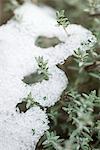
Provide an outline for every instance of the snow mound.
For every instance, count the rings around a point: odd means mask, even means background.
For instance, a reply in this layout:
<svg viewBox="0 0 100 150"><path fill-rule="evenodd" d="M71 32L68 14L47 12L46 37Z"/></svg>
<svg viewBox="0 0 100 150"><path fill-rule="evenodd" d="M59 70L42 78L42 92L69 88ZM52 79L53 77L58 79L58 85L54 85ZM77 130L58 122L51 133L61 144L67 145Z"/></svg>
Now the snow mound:
<svg viewBox="0 0 100 150"><path fill-rule="evenodd" d="M3 150L34 150L37 143L40 138L48 128L48 123L46 114L38 107L35 107L29 110L25 113L20 114L20 113L5 111L7 112L0 112L0 149ZM33 128L33 132L32 130Z"/></svg>

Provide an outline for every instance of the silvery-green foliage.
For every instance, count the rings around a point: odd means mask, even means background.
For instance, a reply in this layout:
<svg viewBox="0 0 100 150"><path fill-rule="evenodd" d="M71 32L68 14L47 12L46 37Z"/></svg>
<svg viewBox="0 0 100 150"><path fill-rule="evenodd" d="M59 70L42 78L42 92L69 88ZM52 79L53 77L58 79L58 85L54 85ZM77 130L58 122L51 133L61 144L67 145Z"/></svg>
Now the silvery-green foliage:
<svg viewBox="0 0 100 150"><path fill-rule="evenodd" d="M40 57L36 58L36 59L38 66L38 73L43 75L45 80L48 80L49 78L49 74L50 76L48 69L49 69L48 65L48 61L46 59L46 61L42 58L44 57Z"/></svg>
<svg viewBox="0 0 100 150"><path fill-rule="evenodd" d="M67 118L65 123L68 129L68 133L69 137L70 138L66 137L68 139L61 140L59 139L60 137L56 135L52 132L47 132L45 141L43 142L44 148L45 150L45 148L49 150L67 150L65 149L72 150L91 150L93 138L92 137L93 132L95 131L96 134L99 142L100 138L100 131L99 133L100 127L100 121L94 122L95 117L94 113L94 109L99 102L100 104L100 97L96 96L96 91L92 91L89 95L84 93L80 94L76 91L71 90L68 94L67 92L67 97L63 105L65 106L61 108L66 112L66 115L68 115L68 118ZM92 148L96 150L98 149L98 145L95 145L97 146Z"/></svg>
<svg viewBox="0 0 100 150"><path fill-rule="evenodd" d="M62 147L59 145L62 143L63 139L58 139L61 137L57 136L56 135L54 132L48 132L47 130L46 135L46 139L43 143L44 149L49 150L54 150L52 149L58 150L62 150Z"/></svg>
<svg viewBox="0 0 100 150"><path fill-rule="evenodd" d="M57 21L58 25L64 27L62 28L66 28L70 23L68 19L68 18L65 17L65 11L63 10L58 11L56 13Z"/></svg>
<svg viewBox="0 0 100 150"><path fill-rule="evenodd" d="M19 7L20 4L19 3L17 0L7 0L5 4L5 6L4 10L7 11L13 11L18 7Z"/></svg>

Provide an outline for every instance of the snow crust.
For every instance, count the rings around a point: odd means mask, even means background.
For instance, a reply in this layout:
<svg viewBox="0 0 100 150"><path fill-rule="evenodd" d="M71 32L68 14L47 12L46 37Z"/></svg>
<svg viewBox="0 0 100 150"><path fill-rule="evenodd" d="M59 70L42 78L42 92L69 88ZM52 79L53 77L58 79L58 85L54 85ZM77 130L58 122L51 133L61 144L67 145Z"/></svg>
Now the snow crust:
<svg viewBox="0 0 100 150"><path fill-rule="evenodd" d="M34 98L41 106L45 107L49 107L55 104L59 100L61 95L63 91L67 86L68 81L65 73L56 66L58 63L60 64L71 55L73 54L73 51L79 48L82 50L87 50L91 48L95 44L96 40L92 33L86 29L79 25L72 24L67 27L68 37L61 27L57 27L56 19L53 16L51 12L48 14L46 9L46 7L44 11L40 8L30 3L26 3L15 11L15 17L6 24L0 27L0 150L34 150L37 143L40 138L48 128L48 119L45 111L38 107L34 107L24 113L16 112L16 105L31 92ZM44 80L40 83L37 83L30 86L25 84L22 80L25 76L30 74L36 71L38 67L35 58L39 56L43 56L44 60L48 60L48 63L50 75L48 81ZM57 37L64 42L56 46L45 49L35 46L35 41L39 35L50 37ZM32 129L36 130L35 131L35 135L32 134ZM44 96L46 98L44 101Z"/></svg>
<svg viewBox="0 0 100 150"><path fill-rule="evenodd" d="M47 123L47 117L43 111L38 107L33 107L35 108L32 108L25 113L20 114L20 113L5 111L0 112L0 149L3 150L34 150L37 143L40 137L43 135L44 131L48 129ZM33 135L32 129L34 130L35 134Z"/></svg>

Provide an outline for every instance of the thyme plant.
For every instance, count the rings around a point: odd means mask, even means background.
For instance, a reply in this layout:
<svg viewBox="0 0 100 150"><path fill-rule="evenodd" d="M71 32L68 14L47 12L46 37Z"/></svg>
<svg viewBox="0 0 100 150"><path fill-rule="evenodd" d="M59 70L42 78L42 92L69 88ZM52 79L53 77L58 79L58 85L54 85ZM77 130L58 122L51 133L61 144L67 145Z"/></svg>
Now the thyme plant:
<svg viewBox="0 0 100 150"><path fill-rule="evenodd" d="M100 144L100 120L96 121L97 116L99 117L100 114L96 114L94 113L94 109L100 106L100 97L96 96L96 91L91 91L91 93L89 95L84 93L80 94L76 91L71 90L70 92L67 92L67 98L66 98L62 108L66 113L66 121L65 123L67 127L67 131L68 137L66 134L66 138L64 140L60 139L62 140L59 139L60 137L56 135L56 137L52 131L46 133L46 138L44 142L43 141L44 149L46 148L46 150L83 150L96 150L99 148ZM94 138L94 133L95 135L98 141L95 145L93 144L95 139ZM57 119L56 117L55 119ZM94 132L95 130L95 133Z"/></svg>
<svg viewBox="0 0 100 150"><path fill-rule="evenodd" d="M40 57L40 56L37 58L36 59L38 66L38 73L43 75L45 80L49 80L49 74L50 76L49 71L48 69L49 69L48 65L48 61L46 61L42 58L44 57Z"/></svg>
<svg viewBox="0 0 100 150"><path fill-rule="evenodd" d="M56 15L58 26L62 26L67 35L68 35L67 30L66 32L66 28L70 23L68 19L67 17L66 19L65 12L64 10L59 10L61 11L57 11L56 14Z"/></svg>
<svg viewBox="0 0 100 150"><path fill-rule="evenodd" d="M32 96L32 93L30 92L25 99L24 97L23 100L24 101L26 102L26 109L30 109L30 108L35 106L39 106L39 105Z"/></svg>
<svg viewBox="0 0 100 150"><path fill-rule="evenodd" d="M100 51L99 53L97 49L99 42L99 32L97 26L96 28L97 22L96 24L95 19L98 23L100 23L97 17L98 15L98 4L96 0L94 1L91 0L86 2L88 2L88 14L93 17L92 20L93 21L91 27L92 27L92 31L95 31L95 36L96 34L98 39L98 43L95 47L95 48L88 51L75 50L73 57L72 56L73 62L72 71L76 70L77 74L75 81L71 79L73 83L73 87L69 82L69 86L64 92L60 102L55 106L48 110L48 115L52 123L50 125L50 129L45 135L43 138L43 143L41 138L41 145L43 145L41 149L45 150L99 150L100 148ZM65 16L65 12L66 11L62 10L56 13L57 18L57 22L59 26L62 26L65 31L70 22L68 20ZM92 91L87 85L91 83L87 83L86 88L87 91L84 94L84 90L83 88L80 93L79 85L82 81L84 87L84 82L88 82L92 81L94 86ZM61 143L58 139L61 138L65 138L64 139ZM56 132L56 135L53 134ZM40 145L37 146L40 148ZM87 7L87 5L84 6ZM83 42L82 45L84 44ZM67 91L69 90L70 92Z"/></svg>
<svg viewBox="0 0 100 150"><path fill-rule="evenodd" d="M47 138L43 143L44 149L49 150L54 150L52 149L61 150L60 142L61 144L63 140L64 139L59 139L59 136L55 136L57 135L53 132L48 132L47 130L46 134L46 138Z"/></svg>

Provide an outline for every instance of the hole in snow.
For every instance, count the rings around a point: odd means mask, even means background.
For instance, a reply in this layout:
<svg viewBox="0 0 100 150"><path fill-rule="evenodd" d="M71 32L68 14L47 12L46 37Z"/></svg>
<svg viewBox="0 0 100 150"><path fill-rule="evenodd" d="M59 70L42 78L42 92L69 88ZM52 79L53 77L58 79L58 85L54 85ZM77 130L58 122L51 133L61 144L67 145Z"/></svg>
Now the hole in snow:
<svg viewBox="0 0 100 150"><path fill-rule="evenodd" d="M18 110L20 113L24 112L24 114L27 110L26 106L27 102L23 101L22 102L17 104L16 107L17 110L16 111Z"/></svg>
<svg viewBox="0 0 100 150"><path fill-rule="evenodd" d="M32 95L31 91L27 96L28 97L23 98L21 103L18 103L16 106L16 111L21 112L19 113L24 112L24 114L27 110L33 107L40 107L42 109L44 108L37 102L36 101L32 96Z"/></svg>
<svg viewBox="0 0 100 150"><path fill-rule="evenodd" d="M29 75L25 76L24 77L22 80L23 82L29 85L31 85L35 83L42 82L44 80L49 80L47 79L46 79L44 74L41 73L40 75L38 72L36 72Z"/></svg>
<svg viewBox="0 0 100 150"><path fill-rule="evenodd" d="M54 47L59 44L63 42L61 41L56 37L49 38L44 36L38 36L35 42L35 45L41 48L45 48Z"/></svg>

